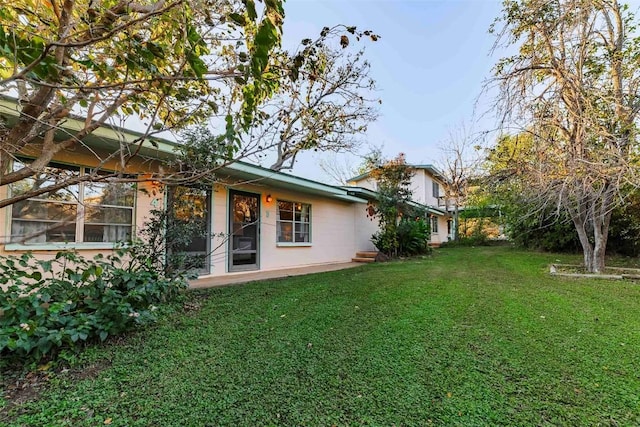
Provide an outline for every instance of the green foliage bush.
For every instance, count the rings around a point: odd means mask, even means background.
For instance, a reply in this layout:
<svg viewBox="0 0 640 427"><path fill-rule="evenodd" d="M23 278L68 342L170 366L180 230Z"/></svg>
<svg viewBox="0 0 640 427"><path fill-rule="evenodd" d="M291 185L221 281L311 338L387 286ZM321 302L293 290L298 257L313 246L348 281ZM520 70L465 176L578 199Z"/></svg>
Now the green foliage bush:
<svg viewBox="0 0 640 427"><path fill-rule="evenodd" d="M581 252L581 246L574 226L569 216L564 212L547 212L537 216L527 215L526 209L520 206L505 206L503 210L503 221L506 233L511 241L520 247L555 252ZM626 204L615 209L612 215L607 248L607 253L613 253L629 256L638 256L640 252L640 196L633 194L630 195Z"/></svg>
<svg viewBox="0 0 640 427"><path fill-rule="evenodd" d="M640 255L640 190L627 190L628 194L625 204L617 208L613 211L609 233L608 252L616 253L621 255L632 256L636 257Z"/></svg>
<svg viewBox="0 0 640 427"><path fill-rule="evenodd" d="M372 236L372 241L378 250L388 255L393 254L400 256L409 256L428 253L430 249L428 245L430 234L429 224L423 219L412 220L402 219L395 228L386 228L376 233Z"/></svg>
<svg viewBox="0 0 640 427"><path fill-rule="evenodd" d="M477 234L473 234L470 236L463 236L459 237L457 241L452 240L441 244L441 247L467 247L484 246L488 246L495 245L497 241L493 241L489 239L485 234L479 233Z"/></svg>
<svg viewBox="0 0 640 427"><path fill-rule="evenodd" d="M515 221L506 227L508 236L517 246L525 248L536 249L553 252L580 252L581 246L574 226L569 218L561 218L566 215L562 214L561 217L557 217L550 219L542 218L530 218L526 220Z"/></svg>
<svg viewBox="0 0 640 427"><path fill-rule="evenodd" d="M375 247L381 252L387 255L395 254L395 249L398 245L397 240L397 236L394 230L386 228L380 230L371 236L371 240Z"/></svg>
<svg viewBox="0 0 640 427"><path fill-rule="evenodd" d="M397 228L398 244L400 255L413 255L424 254L430 250L428 244L430 236L430 229L426 221L422 219L414 220L410 220L402 219Z"/></svg>
<svg viewBox="0 0 640 427"><path fill-rule="evenodd" d="M145 243L134 242L108 256L98 255L89 260L71 251L58 252L53 260L38 260L31 252L18 256L0 257L0 356L5 357L15 356L25 362L32 361L36 362L47 356L52 356L64 349L76 349L83 342L105 340L108 336L120 333L156 320L156 305L169 300L187 286L186 275L167 276L149 259L135 254L145 253Z"/></svg>

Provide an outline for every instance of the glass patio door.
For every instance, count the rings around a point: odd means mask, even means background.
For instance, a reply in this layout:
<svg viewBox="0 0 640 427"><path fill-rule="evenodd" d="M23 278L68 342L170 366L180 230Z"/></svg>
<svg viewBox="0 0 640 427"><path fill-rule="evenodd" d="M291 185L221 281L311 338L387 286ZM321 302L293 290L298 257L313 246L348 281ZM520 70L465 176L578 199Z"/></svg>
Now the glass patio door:
<svg viewBox="0 0 640 427"><path fill-rule="evenodd" d="M167 250L169 266L173 265L177 268L195 270L200 274L210 274L211 228L210 204L211 200L211 189L194 187L178 186L170 189L168 197L169 215L166 234L167 238Z"/></svg>
<svg viewBox="0 0 640 427"><path fill-rule="evenodd" d="M232 190L229 197L229 271L257 270L259 267L260 195Z"/></svg>

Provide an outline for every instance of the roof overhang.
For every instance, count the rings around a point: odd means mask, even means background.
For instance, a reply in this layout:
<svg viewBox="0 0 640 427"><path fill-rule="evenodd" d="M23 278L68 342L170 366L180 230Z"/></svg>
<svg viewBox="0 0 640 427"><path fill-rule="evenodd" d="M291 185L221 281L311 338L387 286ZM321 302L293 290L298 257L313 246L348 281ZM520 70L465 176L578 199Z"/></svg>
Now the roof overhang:
<svg viewBox="0 0 640 427"><path fill-rule="evenodd" d="M354 194L341 187L333 186L265 168L240 161L236 161L227 165L220 169L219 176L223 177L227 176L248 183L272 187L292 191L301 192L308 194L331 198L353 203L366 203L367 200Z"/></svg>
<svg viewBox="0 0 640 427"><path fill-rule="evenodd" d="M353 196L362 198L368 201L374 201L379 200L379 193L375 191L366 188L360 187L348 186L344 186L340 188L347 190L348 194ZM422 204L414 201L410 201L409 204L413 207L424 210L430 214L441 215L443 216L447 214L445 210Z"/></svg>
<svg viewBox="0 0 640 427"><path fill-rule="evenodd" d="M169 159L175 156L177 143L161 138L146 136L142 133L129 130L108 124L104 124L82 139L81 144L93 150L101 150L108 151L121 148L123 144L133 152L137 151L142 156L163 160ZM60 141L72 138L85 127L85 122L81 117L71 116L61 122L57 127L55 138ZM20 116L20 107L15 99L5 96L0 96L0 116L5 122L8 127L13 127L18 123Z"/></svg>
<svg viewBox="0 0 640 427"><path fill-rule="evenodd" d="M235 161L221 167L215 174L222 179L229 178L238 181L330 198L352 203L366 203L367 199L357 196L342 188L295 176L239 161ZM115 126L102 125L82 139L82 144L91 149L96 150L111 151L119 149L124 145L132 152L137 152L140 156L163 161L175 158L177 154L179 143L160 138L145 136L144 134ZM0 95L0 117L5 120L7 126L12 127L17 123L20 117L20 107L15 99ZM72 137L86 125L81 117L69 117L60 124L56 132L56 139L63 140Z"/></svg>
<svg viewBox="0 0 640 427"><path fill-rule="evenodd" d="M444 182L446 179L442 173L434 166L430 164L423 164L421 165L406 165L410 168L418 170L424 170L428 171L431 175L440 180ZM356 182L364 179L369 177L371 172L369 171L354 177L347 180L347 182Z"/></svg>

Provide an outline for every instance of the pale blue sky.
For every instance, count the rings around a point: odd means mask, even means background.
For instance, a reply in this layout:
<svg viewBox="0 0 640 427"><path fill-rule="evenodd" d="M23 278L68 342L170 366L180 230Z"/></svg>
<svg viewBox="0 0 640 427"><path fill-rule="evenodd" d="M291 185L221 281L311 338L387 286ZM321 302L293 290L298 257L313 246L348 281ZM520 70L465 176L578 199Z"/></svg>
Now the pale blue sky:
<svg viewBox="0 0 640 427"><path fill-rule="evenodd" d="M471 120L484 80L490 77L492 67L499 55L489 55L495 39L488 32L489 27L500 12L500 1L479 0L289 0L285 4L285 47L290 47L304 37L315 37L323 27L338 24L356 25L360 29L371 29L382 37L378 42L366 42L366 56L372 66L372 76L377 82L382 103L378 121L370 127L366 138L375 145L384 144L384 153L390 157L404 151L410 163L432 163L441 155L437 148L461 122ZM301 157L293 172L299 176L324 181L329 180L316 164L321 155L309 153ZM477 115L486 113L490 99L481 99ZM476 128L492 126L493 120L486 116Z"/></svg>

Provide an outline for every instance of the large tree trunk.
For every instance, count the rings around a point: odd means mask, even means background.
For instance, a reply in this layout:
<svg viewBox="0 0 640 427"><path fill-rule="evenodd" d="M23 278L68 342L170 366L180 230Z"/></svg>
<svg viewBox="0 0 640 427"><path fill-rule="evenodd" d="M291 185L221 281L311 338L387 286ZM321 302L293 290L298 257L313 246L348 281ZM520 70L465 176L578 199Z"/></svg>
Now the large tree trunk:
<svg viewBox="0 0 640 427"><path fill-rule="evenodd" d="M584 222L577 222L575 218L573 220L583 251L583 260L585 268L588 272L592 272L593 270L594 248L590 241Z"/></svg>
<svg viewBox="0 0 640 427"><path fill-rule="evenodd" d="M600 198L595 198L592 205L592 216L594 236L593 270L589 270L597 273L603 273L605 265L605 256L608 238L609 227L612 214L613 204L615 190L611 188L606 188Z"/></svg>
<svg viewBox="0 0 640 427"><path fill-rule="evenodd" d="M605 266L605 257L610 221L612 213L613 197L614 193L612 189L603 190L603 195L593 197L591 201L573 209L569 209L570 214L578 235L583 250L584 266L588 273L603 273Z"/></svg>
<svg viewBox="0 0 640 427"><path fill-rule="evenodd" d="M454 206L453 228L453 241L458 241L459 239L459 207L457 201Z"/></svg>

